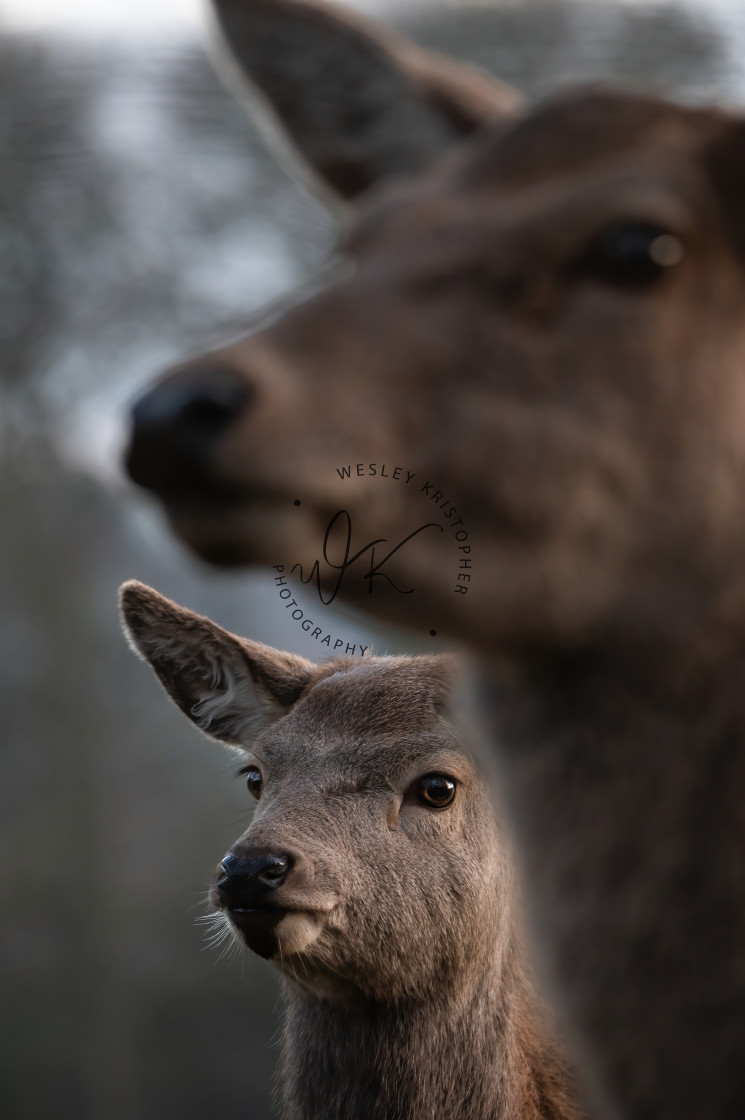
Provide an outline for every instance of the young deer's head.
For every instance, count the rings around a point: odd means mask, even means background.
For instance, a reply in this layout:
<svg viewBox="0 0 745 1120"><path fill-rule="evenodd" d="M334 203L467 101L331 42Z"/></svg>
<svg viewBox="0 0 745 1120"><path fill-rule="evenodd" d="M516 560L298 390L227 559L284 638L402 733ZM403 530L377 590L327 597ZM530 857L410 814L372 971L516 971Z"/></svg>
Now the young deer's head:
<svg viewBox="0 0 745 1120"><path fill-rule="evenodd" d="M509 875L484 782L449 721L446 711L458 664L450 657L398 657L332 661L321 665L233 636L209 620L180 607L134 581L121 590L123 624L135 651L150 664L171 698L201 731L241 753L248 797L257 799L252 822L220 862L210 898L242 941L314 993L346 1000L362 997L383 1002L422 997L474 981L505 943L510 926Z"/></svg>
<svg viewBox="0 0 745 1120"><path fill-rule="evenodd" d="M745 481L745 120L726 113L600 90L571 93L526 112L504 88L305 0L214 0L218 18L235 63L318 180L349 208L340 252L349 267L325 289L245 340L172 372L138 402L128 460L131 476L162 498L176 532L201 556L224 564L306 557L336 510L347 509L360 539L401 536L412 528L412 486L391 487L378 497L336 471L341 463L400 463L444 492L470 529L475 575L469 595L454 595L436 540L424 533L395 557L396 571L423 594L397 597L396 617L419 621L437 603L443 625L482 644L575 644L613 632L696 627L728 572L728 602L745 601L730 579L744 576L745 520L740 514ZM358 602L374 606L360 581Z"/></svg>

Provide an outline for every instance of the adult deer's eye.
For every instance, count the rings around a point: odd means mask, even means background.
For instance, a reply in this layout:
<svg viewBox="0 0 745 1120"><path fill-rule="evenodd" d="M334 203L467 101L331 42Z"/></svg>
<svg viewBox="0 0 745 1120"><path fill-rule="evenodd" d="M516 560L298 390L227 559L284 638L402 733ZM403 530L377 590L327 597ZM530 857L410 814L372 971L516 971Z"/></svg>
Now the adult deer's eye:
<svg viewBox="0 0 745 1120"><path fill-rule="evenodd" d="M603 283L629 289L642 289L653 284L684 258L685 250L679 238L662 227L653 223L626 221L607 226L597 234L573 264L572 271L576 276L595 279Z"/></svg>
<svg viewBox="0 0 745 1120"><path fill-rule="evenodd" d="M262 775L258 768L254 767L250 767L245 771L247 788L254 798L259 799L262 786Z"/></svg>
<svg viewBox="0 0 745 1120"><path fill-rule="evenodd" d="M420 779L418 787L418 798L424 804L430 807L440 809L448 807L452 802L455 796L456 788L455 780L446 775L438 774L429 774Z"/></svg>

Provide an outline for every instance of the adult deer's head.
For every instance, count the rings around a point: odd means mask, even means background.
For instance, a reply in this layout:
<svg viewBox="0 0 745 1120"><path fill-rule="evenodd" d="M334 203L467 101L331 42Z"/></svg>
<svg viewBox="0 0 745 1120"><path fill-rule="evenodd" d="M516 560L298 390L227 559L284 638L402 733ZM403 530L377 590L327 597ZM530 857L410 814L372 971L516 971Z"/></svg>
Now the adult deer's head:
<svg viewBox="0 0 745 1120"><path fill-rule="evenodd" d="M478 643L571 644L611 632L697 625L715 584L745 547L741 496L745 487L745 122L722 112L599 90L574 92L527 111L509 91L472 71L415 50L317 4L292 0L216 0L218 20L236 66L323 189L345 204L339 278L252 337L169 373L136 404L128 465L132 477L162 499L175 532L204 558L217 563L275 562L279 556L310 563L335 512L348 511L358 541L401 539L422 521L420 484L431 483L467 527L474 575L465 595L444 572L453 543L446 530L413 538L392 560L392 574L422 594L396 596L383 609L409 621L431 618ZM415 475L412 483L373 490L355 475L356 464L399 465ZM372 604L362 579L343 592Z"/></svg>

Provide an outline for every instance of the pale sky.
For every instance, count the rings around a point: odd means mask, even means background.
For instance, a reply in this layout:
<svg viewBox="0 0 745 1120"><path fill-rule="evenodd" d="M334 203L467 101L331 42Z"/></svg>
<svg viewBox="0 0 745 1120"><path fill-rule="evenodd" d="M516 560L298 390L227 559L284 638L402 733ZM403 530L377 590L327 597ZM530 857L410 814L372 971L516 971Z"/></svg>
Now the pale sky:
<svg viewBox="0 0 745 1120"><path fill-rule="evenodd" d="M50 30L77 35L132 35L195 34L200 32L205 23L206 0L0 0L0 28L24 30ZM386 0L345 0L346 5L370 11L385 9Z"/></svg>

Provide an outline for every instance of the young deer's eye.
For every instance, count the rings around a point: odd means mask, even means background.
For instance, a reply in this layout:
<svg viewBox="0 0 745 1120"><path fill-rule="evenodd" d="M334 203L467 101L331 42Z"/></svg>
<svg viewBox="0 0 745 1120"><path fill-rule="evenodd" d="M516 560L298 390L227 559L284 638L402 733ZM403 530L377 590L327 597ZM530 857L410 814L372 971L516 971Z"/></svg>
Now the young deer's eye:
<svg viewBox="0 0 745 1120"><path fill-rule="evenodd" d="M431 808L442 809L446 808L453 802L456 792L456 781L449 776L441 774L429 774L420 779L418 785L418 800Z"/></svg>
<svg viewBox="0 0 745 1120"><path fill-rule="evenodd" d="M608 225L595 236L572 265L571 271L576 277L594 279L606 284L629 289L643 289L651 286L684 258L685 251L680 239L664 228L653 223L634 221L625 221Z"/></svg>
<svg viewBox="0 0 745 1120"><path fill-rule="evenodd" d="M247 788L254 798L259 799L261 792L263 779L261 773L257 767L250 767L245 770Z"/></svg>

